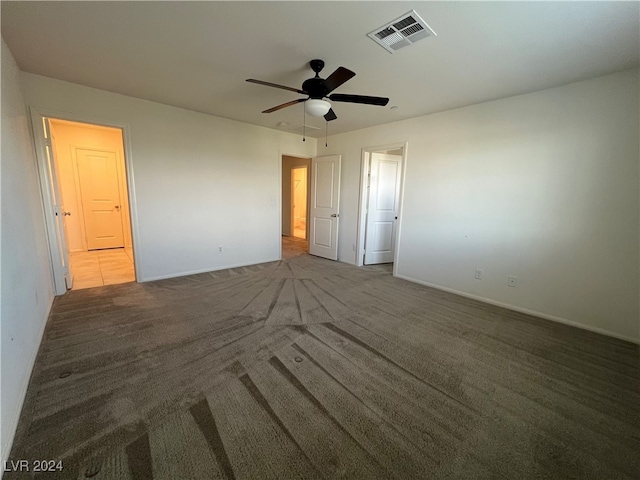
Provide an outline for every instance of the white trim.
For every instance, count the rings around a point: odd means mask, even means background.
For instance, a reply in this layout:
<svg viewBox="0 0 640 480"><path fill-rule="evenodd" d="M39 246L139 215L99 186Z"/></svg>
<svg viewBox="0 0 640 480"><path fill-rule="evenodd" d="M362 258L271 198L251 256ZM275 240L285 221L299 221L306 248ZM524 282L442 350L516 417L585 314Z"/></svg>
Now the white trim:
<svg viewBox="0 0 640 480"><path fill-rule="evenodd" d="M133 159L131 146L130 127L128 123L115 122L75 115L33 106L29 106L29 111L31 117L39 175L41 176L41 188L46 221L48 238L52 260L51 268L56 296L66 293L66 288L62 289L59 279L60 275L57 258L57 253L59 249L57 236L52 236L50 232L53 210L51 202L51 197L46 195L48 191L49 177L47 169L43 167L44 155L43 157L44 140L37 130L38 122L42 123L42 118L49 118L89 124L96 126L105 126L122 130L123 145L129 208L129 215L131 224L132 244L136 282L144 278L141 266L137 260L140 243L133 166Z"/></svg>
<svg viewBox="0 0 640 480"><path fill-rule="evenodd" d="M397 230L396 237L394 259L392 274L394 276L398 276L397 265L398 267L401 252L399 248L401 237L402 224L404 199L408 154L408 141L404 142L403 149L402 169L401 176L400 195Z"/></svg>
<svg viewBox="0 0 640 480"><path fill-rule="evenodd" d="M34 109L30 108L30 125L36 161L36 168L40 185L40 193L44 214L45 230L49 247L50 269L52 277L52 284L55 295L63 295L66 291L66 285L64 267L64 260L60 255L60 251L56 226L56 207L53 200L55 193L52 189L52 182L49 173L49 163L47 159L47 144L45 137L44 116L37 113ZM52 147L49 154L54 155Z"/></svg>
<svg viewBox="0 0 640 480"><path fill-rule="evenodd" d="M31 380L40 348L48 322L55 297L52 297L50 304L44 319L41 323L40 331L34 352L30 361L29 375L25 376L19 391L19 398L21 398L16 411L12 416L13 420L5 438L3 435L2 456L3 465L8 458L15 439L15 436L26 398L27 390ZM0 472L0 478L2 472Z"/></svg>
<svg viewBox="0 0 640 480"><path fill-rule="evenodd" d="M229 266L213 267L215 268L210 267L202 269L184 272L176 274L162 275L154 277L147 278L139 280L141 283L182 277L192 275L219 271L229 269L257 265L261 264L281 261L281 258L274 258L276 259L260 260L253 262L228 265Z"/></svg>
<svg viewBox="0 0 640 480"><path fill-rule="evenodd" d="M364 249L366 226L366 215L364 211L367 200L366 196L367 190L365 187L367 179L368 169L371 153L390 150L403 149L401 164L401 176L397 227L395 237L393 271L393 275L397 276L396 270L400 253L399 249L404 191L406 172L408 145L408 141L405 141L376 146L363 147L361 151L361 162L360 189L358 209L358 219L356 237L355 265L361 268L364 264Z"/></svg>
<svg viewBox="0 0 640 480"><path fill-rule="evenodd" d="M625 335L618 334L598 327L594 327L561 317L530 309L525 308L479 296L470 294L465 292L416 279L405 275L397 275L393 274L397 277L411 282L458 295L485 303L505 308L509 310L534 316L559 323L604 335L636 344L640 344L640 338L635 338Z"/></svg>

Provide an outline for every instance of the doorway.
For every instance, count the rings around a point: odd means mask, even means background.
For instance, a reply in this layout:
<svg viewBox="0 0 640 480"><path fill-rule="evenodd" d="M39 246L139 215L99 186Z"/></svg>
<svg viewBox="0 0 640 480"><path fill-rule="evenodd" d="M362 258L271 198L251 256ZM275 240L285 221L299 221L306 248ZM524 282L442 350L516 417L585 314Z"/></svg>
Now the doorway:
<svg viewBox="0 0 640 480"><path fill-rule="evenodd" d="M79 289L136 281L135 272L128 190L127 185L123 133L122 129L48 117L44 117L48 126L52 158L51 181L55 186L60 213L56 212L62 220L62 230L59 240L62 256L68 259L68 276L66 288Z"/></svg>
<svg viewBox="0 0 640 480"><path fill-rule="evenodd" d="M387 146L373 147L363 149L360 205L358 237L356 260L357 266L370 265L387 265L389 270L395 270L395 263L398 255L397 248L399 233L402 192L404 181L404 166L406 162L406 144L395 144Z"/></svg>
<svg viewBox="0 0 640 480"><path fill-rule="evenodd" d="M307 222L308 200L308 166L298 166L291 169L291 187L292 191L291 196L292 203L291 208L291 214L292 224L291 228L292 236L300 239L307 240Z"/></svg>
<svg viewBox="0 0 640 480"><path fill-rule="evenodd" d="M309 217L310 170L311 158L282 155L282 202L282 258L284 259L308 253Z"/></svg>

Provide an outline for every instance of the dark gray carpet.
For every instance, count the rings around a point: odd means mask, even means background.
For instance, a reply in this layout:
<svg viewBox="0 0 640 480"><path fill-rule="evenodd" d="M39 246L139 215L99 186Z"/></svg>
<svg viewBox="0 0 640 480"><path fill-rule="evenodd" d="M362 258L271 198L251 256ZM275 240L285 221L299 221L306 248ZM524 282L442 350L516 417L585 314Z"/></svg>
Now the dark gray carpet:
<svg viewBox="0 0 640 480"><path fill-rule="evenodd" d="M640 375L638 346L481 303L393 278L388 267L358 268L310 256L298 251L283 261L143 284L125 284L75 291L56 299L29 389L11 459L62 459L64 470L44 478L147 479L335 479L640 479ZM34 473L7 474L5 478L30 478Z"/></svg>

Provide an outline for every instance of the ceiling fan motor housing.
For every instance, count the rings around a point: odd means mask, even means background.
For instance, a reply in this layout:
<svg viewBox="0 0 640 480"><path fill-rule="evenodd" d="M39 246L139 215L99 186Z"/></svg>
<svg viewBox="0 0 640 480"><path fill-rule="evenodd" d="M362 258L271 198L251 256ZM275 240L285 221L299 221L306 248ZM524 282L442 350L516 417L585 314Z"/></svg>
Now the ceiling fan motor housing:
<svg viewBox="0 0 640 480"><path fill-rule="evenodd" d="M309 62L310 67L314 72L316 76L305 81L302 86L302 90L308 94L311 99L323 99L329 92L328 88L326 87L324 79L319 77L319 72L323 69L325 64L323 60L319 59L314 59Z"/></svg>
<svg viewBox="0 0 640 480"><path fill-rule="evenodd" d="M308 94L310 98L315 99L321 99L325 97L329 92L325 84L325 80L319 77L315 77L309 79L304 82L302 86L302 90Z"/></svg>

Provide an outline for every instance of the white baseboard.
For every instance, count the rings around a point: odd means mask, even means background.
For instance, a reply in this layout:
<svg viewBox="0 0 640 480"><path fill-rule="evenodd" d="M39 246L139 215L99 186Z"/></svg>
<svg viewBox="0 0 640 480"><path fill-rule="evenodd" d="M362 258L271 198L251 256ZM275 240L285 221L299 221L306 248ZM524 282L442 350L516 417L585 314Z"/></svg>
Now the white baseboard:
<svg viewBox="0 0 640 480"><path fill-rule="evenodd" d="M604 335L633 343L640 344L640 338L636 338L614 332L597 327L587 325L561 317L501 302L488 298L471 294L461 291L442 286L403 275L394 275L397 277L412 282L472 299L518 312L538 317Z"/></svg>
<svg viewBox="0 0 640 480"><path fill-rule="evenodd" d="M38 342L31 359L30 358L29 374L25 376L19 390L21 400L15 413L8 432L2 432L7 434L7 438L2 438L3 442L2 447L2 466L7 461L11 450L26 397L27 391L33 372L48 321L55 296L52 296L50 304L43 322L42 322L38 336ZM0 470L0 479L1 479L5 469Z"/></svg>
<svg viewBox="0 0 640 480"><path fill-rule="evenodd" d="M151 281L162 280L171 278L175 278L203 273L211 272L228 269L248 266L271 262L280 261L280 258L272 258L274 259L260 260L254 262L234 264L212 268L210 267L202 269L190 271L183 272L174 274L164 275L146 278L137 279L138 283L150 282Z"/></svg>

